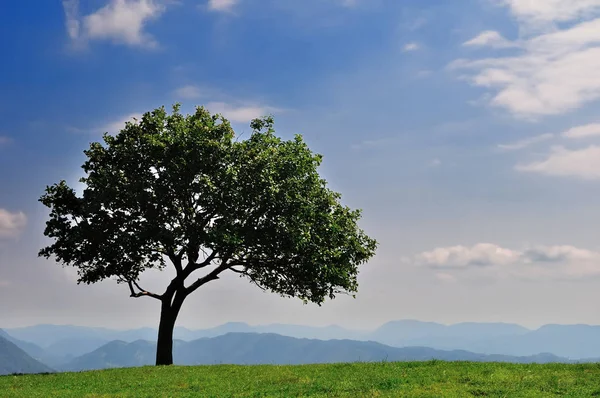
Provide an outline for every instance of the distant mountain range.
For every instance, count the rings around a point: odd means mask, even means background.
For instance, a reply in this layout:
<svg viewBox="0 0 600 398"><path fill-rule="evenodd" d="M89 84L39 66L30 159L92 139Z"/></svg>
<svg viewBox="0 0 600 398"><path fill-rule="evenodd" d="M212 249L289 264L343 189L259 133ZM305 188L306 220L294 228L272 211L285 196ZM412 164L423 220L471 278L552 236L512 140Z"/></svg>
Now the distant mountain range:
<svg viewBox="0 0 600 398"><path fill-rule="evenodd" d="M0 329L0 375L34 373L39 373L54 372L54 370L31 357L16 345L6 338L7 334Z"/></svg>
<svg viewBox="0 0 600 398"><path fill-rule="evenodd" d="M451 325L411 320L401 320L387 323L372 331L349 330L338 326L316 327L281 324L254 326L239 322L227 323L210 329L192 330L180 327L175 328L174 337L182 343L234 333L274 334L302 339L372 341L392 347L426 347L437 350L450 351L459 350L488 355L502 355L512 357L527 357L545 353L551 354L563 361L592 358L600 358L600 326L580 325L545 325L533 331L516 324L500 323L462 323ZM53 368L59 369L108 344L124 344L142 341L148 343L156 340L157 330L150 328L144 328L120 331L116 330L66 325L38 325L29 327L5 329L9 340L35 359ZM149 362L153 364L153 353Z"/></svg>
<svg viewBox="0 0 600 398"><path fill-rule="evenodd" d="M533 363L569 362L569 360L550 354L542 354L524 357L478 354L461 350L446 351L423 347L411 347L397 348L370 341L301 339L268 333L230 333L212 338L203 338L189 342L178 340L174 342L174 363L182 365L231 364L302 364L321 363L391 361L422 361L434 359L450 361L459 361ZM145 340L140 340L129 343L122 341L113 341L92 352L76 358L59 368L64 371L76 371L117 367L126 367L150 365L154 364L156 344Z"/></svg>

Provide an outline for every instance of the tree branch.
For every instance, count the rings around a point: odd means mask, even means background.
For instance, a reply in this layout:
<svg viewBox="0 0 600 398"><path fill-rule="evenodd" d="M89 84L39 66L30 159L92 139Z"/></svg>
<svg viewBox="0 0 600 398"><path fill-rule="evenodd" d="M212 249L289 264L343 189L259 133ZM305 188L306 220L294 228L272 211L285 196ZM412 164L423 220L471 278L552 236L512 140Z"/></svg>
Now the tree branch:
<svg viewBox="0 0 600 398"><path fill-rule="evenodd" d="M210 281L214 280L219 279L219 274L225 270L229 269L230 265L226 261L222 261L220 265L212 271L204 276L198 279L193 283L185 289L186 296L192 293L197 289Z"/></svg>
<svg viewBox="0 0 600 398"><path fill-rule="evenodd" d="M130 297L138 298L141 297L146 296L154 298L160 300L162 300L163 296L153 293L147 291L141 288L136 281L133 281L129 280L128 283L131 292ZM134 284L139 290L140 291L136 293L134 290Z"/></svg>
<svg viewBox="0 0 600 398"><path fill-rule="evenodd" d="M213 260L217 257L217 252L213 250L210 255L207 256L203 262L199 263L188 263L185 268L183 274L183 279L187 278L191 273L197 270L205 267L211 264Z"/></svg>
<svg viewBox="0 0 600 398"><path fill-rule="evenodd" d="M251 274L244 270L238 270L230 267L229 269L232 271L241 275L247 276L255 285L261 289L261 290L266 291L267 289L259 284Z"/></svg>

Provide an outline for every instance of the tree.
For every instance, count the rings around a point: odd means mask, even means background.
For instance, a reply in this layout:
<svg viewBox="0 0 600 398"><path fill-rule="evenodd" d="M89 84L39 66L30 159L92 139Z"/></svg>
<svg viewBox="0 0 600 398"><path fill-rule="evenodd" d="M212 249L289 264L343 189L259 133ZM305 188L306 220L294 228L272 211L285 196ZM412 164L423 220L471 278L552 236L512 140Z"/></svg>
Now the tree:
<svg viewBox="0 0 600 398"><path fill-rule="evenodd" d="M317 170L323 157L312 153L299 134L293 140L285 141L275 136L271 116L251 121L252 134L245 140L234 140L234 133L227 119L198 107L193 115L181 115L178 103L169 116L163 107L144 114L140 121L130 122L115 136L103 134L104 145L94 141L84 153L88 157L82 167L87 175L79 180L86 186L81 197L63 181L48 187L39 201L51 209L44 233L55 242L39 251L39 255L76 268L78 272L78 283L92 284L109 278L128 285L131 298L150 297L161 301L156 360L157 365L172 364L172 334L178 314L186 297L205 284L216 279L224 272L235 272L265 290L321 305L327 297L334 299L336 294L354 294L357 290L358 266L374 256L377 243L356 226L362 212L340 204L341 194L329 190ZM163 269L169 262L177 273L161 295L142 289L139 283L140 274L147 269Z"/></svg>

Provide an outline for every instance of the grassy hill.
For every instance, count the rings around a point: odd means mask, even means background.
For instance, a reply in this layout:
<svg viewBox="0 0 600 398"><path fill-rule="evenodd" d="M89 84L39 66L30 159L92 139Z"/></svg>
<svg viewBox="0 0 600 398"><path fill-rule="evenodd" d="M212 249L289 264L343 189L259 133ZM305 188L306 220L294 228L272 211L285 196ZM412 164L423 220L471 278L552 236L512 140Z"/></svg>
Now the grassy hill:
<svg viewBox="0 0 600 398"><path fill-rule="evenodd" d="M286 366L268 365L246 366L234 365L148 367L40 375L0 376L0 389L3 397L199 397L416 397L587 397L600 396L600 364L516 364L430 361L426 362L378 363L356 363Z"/></svg>

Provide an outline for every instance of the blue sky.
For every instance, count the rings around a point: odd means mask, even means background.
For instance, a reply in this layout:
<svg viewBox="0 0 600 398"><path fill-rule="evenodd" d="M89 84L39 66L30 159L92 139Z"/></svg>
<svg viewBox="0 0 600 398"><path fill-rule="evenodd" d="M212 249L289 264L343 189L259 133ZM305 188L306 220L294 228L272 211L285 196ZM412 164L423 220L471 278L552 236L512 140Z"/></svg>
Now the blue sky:
<svg viewBox="0 0 600 398"><path fill-rule="evenodd" d="M463 321L506 321L532 326L548 323L599 323L600 243L596 240L600 214L600 118L597 111L600 94L600 0L368 0L66 0L59 2L24 0L0 5L0 52L0 252L0 301L14 304L2 310L3 327L12 327L46 322L119 327L154 326L158 319L157 303L128 298L127 288L108 281L92 286L76 286L73 271L35 256L46 241L42 234L47 211L37 201L45 186L64 179L74 184L81 175L82 151L105 132L116 133L126 120L159 106L181 102L185 112L200 104L231 119L237 133L248 132L251 118L273 113L278 134L288 138L299 132L314 150L324 155L322 173L350 206L364 209L363 228L382 243L376 257L361 269L358 299L341 297L320 308L264 293L234 276L204 287L187 301L178 322L187 327L206 327L229 321L256 323L279 322L371 328L389 320L411 318L449 323ZM160 290L169 274L154 273L144 276L147 285Z"/></svg>

